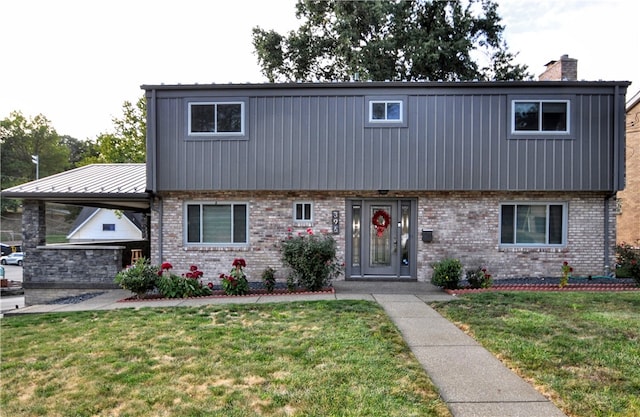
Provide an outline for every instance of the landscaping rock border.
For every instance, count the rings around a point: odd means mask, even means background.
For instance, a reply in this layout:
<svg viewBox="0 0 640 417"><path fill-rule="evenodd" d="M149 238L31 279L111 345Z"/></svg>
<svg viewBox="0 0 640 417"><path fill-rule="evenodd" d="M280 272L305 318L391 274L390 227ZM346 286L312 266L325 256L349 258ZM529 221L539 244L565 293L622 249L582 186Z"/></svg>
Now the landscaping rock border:
<svg viewBox="0 0 640 417"><path fill-rule="evenodd" d="M487 292L506 291L554 292L579 291L590 291L594 292L603 291L640 291L640 286L629 283L596 283L588 284L569 284L562 288L557 284L498 284L488 288L484 288L476 289L472 288L446 289L444 291L452 295Z"/></svg>

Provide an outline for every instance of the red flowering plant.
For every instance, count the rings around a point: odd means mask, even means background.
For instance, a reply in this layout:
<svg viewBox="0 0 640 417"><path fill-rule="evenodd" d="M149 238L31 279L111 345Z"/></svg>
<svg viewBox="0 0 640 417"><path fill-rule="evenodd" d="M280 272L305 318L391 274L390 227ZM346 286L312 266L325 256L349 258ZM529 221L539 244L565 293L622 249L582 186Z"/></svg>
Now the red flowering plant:
<svg viewBox="0 0 640 417"><path fill-rule="evenodd" d="M560 288L562 288L566 286L573 270L573 268L569 265L567 261L564 261L562 267L562 273L559 284Z"/></svg>
<svg viewBox="0 0 640 417"><path fill-rule="evenodd" d="M468 282L470 287L475 288L488 288L492 286L492 276L488 273L487 268L479 267L474 270L468 270L466 273L466 278Z"/></svg>
<svg viewBox="0 0 640 417"><path fill-rule="evenodd" d="M163 296L167 298L179 298L211 295L211 290L200 281L204 274L196 265L191 265L188 272L179 276L170 272L173 267L169 262L163 262L158 271L158 276L157 285L158 289Z"/></svg>
<svg viewBox="0 0 640 417"><path fill-rule="evenodd" d="M229 275L222 273L219 277L221 281L223 291L228 295L246 295L249 291L249 285L245 274L243 270L246 266L245 260L241 258L236 258L233 262L231 271Z"/></svg>
<svg viewBox="0 0 640 417"><path fill-rule="evenodd" d="M196 279L200 278L204 275L202 271L200 271L196 265L191 265L190 268L189 272L183 275L187 278Z"/></svg>

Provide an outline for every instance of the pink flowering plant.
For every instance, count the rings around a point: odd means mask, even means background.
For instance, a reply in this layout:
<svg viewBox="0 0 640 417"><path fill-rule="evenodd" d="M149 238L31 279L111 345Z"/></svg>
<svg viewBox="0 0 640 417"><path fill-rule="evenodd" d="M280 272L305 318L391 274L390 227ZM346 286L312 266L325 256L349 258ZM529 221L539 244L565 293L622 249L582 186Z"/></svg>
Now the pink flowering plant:
<svg viewBox="0 0 640 417"><path fill-rule="evenodd" d="M203 296L212 294L210 290L201 280L204 274L196 265L191 265L188 272L178 275L171 273L173 266L167 262L163 262L157 272L158 277L157 282L157 286L160 293L167 298L179 298Z"/></svg>
<svg viewBox="0 0 640 417"><path fill-rule="evenodd" d="M640 239L635 246L629 244L624 242L621 243L616 246L616 276L619 278L633 278L638 285L640 285Z"/></svg>
<svg viewBox="0 0 640 417"><path fill-rule="evenodd" d="M245 274L243 270L246 266L245 260L241 258L237 258L233 260L231 272L228 275L223 273L218 277L220 278L223 291L228 295L246 295L249 291L249 285Z"/></svg>
<svg viewBox="0 0 640 417"><path fill-rule="evenodd" d="M342 265L337 261L336 250L337 244L332 236L327 234L321 235L314 234L312 229L308 228L305 233L299 233L295 238L289 228L287 238L282 242L280 250L283 263L291 270L288 279L289 289L297 285L311 291L317 291L328 285L334 277L338 276L342 270Z"/></svg>

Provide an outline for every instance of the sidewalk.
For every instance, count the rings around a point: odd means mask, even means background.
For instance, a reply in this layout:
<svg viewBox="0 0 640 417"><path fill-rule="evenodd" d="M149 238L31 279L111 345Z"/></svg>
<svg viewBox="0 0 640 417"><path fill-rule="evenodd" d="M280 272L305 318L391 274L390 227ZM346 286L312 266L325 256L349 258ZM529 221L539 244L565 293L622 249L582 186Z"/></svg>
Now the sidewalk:
<svg viewBox="0 0 640 417"><path fill-rule="evenodd" d="M111 291L78 304L56 305L36 305L5 313L12 314L101 310L129 308L179 306L194 306L208 304L257 303L321 300L351 299L375 301L381 305L397 326L414 354L439 390L441 396L455 417L567 417L563 413L530 385L507 368L503 364L471 338L426 304L431 301L450 300L454 297L427 283L351 282L334 282L335 294L299 295L262 295L227 298L176 299L156 301L117 302L132 295L129 291L119 290Z"/></svg>

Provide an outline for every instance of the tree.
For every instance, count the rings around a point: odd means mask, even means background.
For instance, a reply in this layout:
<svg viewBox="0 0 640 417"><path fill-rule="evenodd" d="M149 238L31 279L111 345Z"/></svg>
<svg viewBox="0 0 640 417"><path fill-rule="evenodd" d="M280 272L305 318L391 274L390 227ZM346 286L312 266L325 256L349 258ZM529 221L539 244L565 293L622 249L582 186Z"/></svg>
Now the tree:
<svg viewBox="0 0 640 417"><path fill-rule="evenodd" d="M69 161L71 164L70 168L76 168L83 165L83 161L92 158L96 158L100 155L96 144L88 140L80 140L64 134L60 139L61 144L68 148L69 152Z"/></svg>
<svg viewBox="0 0 640 417"><path fill-rule="evenodd" d="M327 0L297 0L296 17L303 20L301 27L285 36L272 30L266 31L258 27L253 28L253 44L263 74L271 81L347 81L353 79L381 81L388 80L400 81L437 80L449 81L468 80L515 80L531 78L526 66L515 65L511 62L517 56L508 51L496 5L492 0L468 0L464 3L457 0L430 1L424 0L405 1L385 0L351 1ZM476 60L488 60L484 66Z"/></svg>
<svg viewBox="0 0 640 417"><path fill-rule="evenodd" d="M126 100L123 105L123 114L121 118L112 118L115 128L113 133L102 133L96 138L97 155L90 155L82 161L83 164L90 163L118 163L145 162L146 158L146 101L144 95L134 104Z"/></svg>
<svg viewBox="0 0 640 417"><path fill-rule="evenodd" d="M33 118L27 118L21 112L13 111L9 116L0 122L0 140L1 152L0 185L3 189L31 181L36 179L36 166L32 161L32 156L37 155L39 159L39 174L41 178L69 169L69 153L68 148L61 144L61 139L45 116L39 114ZM9 209L15 209L18 203L16 200L2 199L2 211Z"/></svg>

